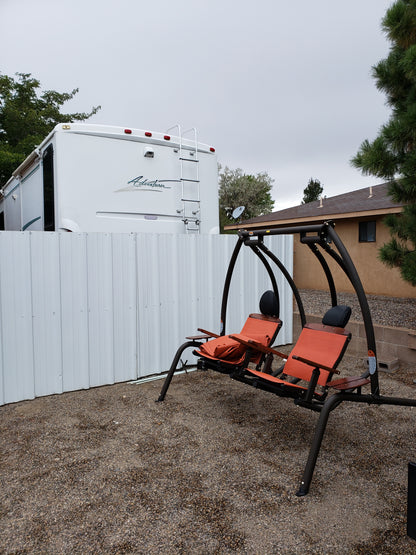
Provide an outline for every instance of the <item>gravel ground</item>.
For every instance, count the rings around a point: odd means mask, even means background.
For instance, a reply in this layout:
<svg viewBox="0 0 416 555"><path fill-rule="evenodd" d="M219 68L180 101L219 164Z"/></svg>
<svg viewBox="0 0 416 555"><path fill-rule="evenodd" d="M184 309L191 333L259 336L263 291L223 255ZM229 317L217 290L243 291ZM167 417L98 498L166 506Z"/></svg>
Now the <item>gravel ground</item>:
<svg viewBox="0 0 416 555"><path fill-rule="evenodd" d="M416 298L396 298L372 295L367 296L372 317L373 323L385 326L402 327L414 330L416 327ZM300 290L300 294L303 302L306 314L312 314L323 315L327 309L331 308L331 301L329 293L325 291L309 290ZM352 309L352 313L351 320L362 321L361 313L356 295L351 293L338 293L338 304L349 305Z"/></svg>
<svg viewBox="0 0 416 555"><path fill-rule="evenodd" d="M416 554L416 541L406 536L407 461L416 460L415 431L416 409L344 404L332 412L309 495L300 499L295 496L318 414L296 407L291 401L254 389L216 373L196 371L174 377L164 403L155 403L162 384L160 380L141 384L121 384L41 398L0 407L0 554L84 554L88 553L187 554ZM395 375L381 375L383 393L415 398L414 369L402 367ZM362 369L356 359L345 356L340 369L353 375Z"/></svg>
<svg viewBox="0 0 416 555"><path fill-rule="evenodd" d="M157 381L138 384L121 384L41 398L0 407L0 554L128 553L145 554L401 554L416 555L416 541L406 536L407 510L407 463L416 460L415 408L342 404L331 415L309 494L303 498L295 497L318 415L294 405L292 401L257 390L213 372L192 372L174 377L164 404L155 402L163 382ZM374 323L416 328L416 300L369 297ZM416 398L416 368L402 365L394 375L380 374L382 394ZM301 291L307 313L322 314L330 304L328 294L315 291ZM362 372L362 361L346 355L340 365L341 375L355 375ZM342 293L339 302L353 306L353 319L359 319L356 300Z"/></svg>

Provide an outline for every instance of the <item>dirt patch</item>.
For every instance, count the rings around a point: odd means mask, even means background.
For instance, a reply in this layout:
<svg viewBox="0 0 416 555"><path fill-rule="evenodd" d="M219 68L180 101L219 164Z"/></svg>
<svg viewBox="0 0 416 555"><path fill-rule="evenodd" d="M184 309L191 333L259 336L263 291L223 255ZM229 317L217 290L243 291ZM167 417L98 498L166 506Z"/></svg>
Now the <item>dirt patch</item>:
<svg viewBox="0 0 416 555"><path fill-rule="evenodd" d="M123 384L36 399L0 407L0 553L248 553L366 553L416 553L416 542L406 536L407 502L407 462L416 460L415 439L416 409L343 404L331 416L309 495L301 499L295 496L318 415L297 407L288 399L282 399L210 372L194 372L174 378L165 403L154 403L163 382L157 381L139 385ZM414 368L402 368L395 376L381 374L382 393L415 398ZM345 357L347 367L354 368L359 361Z"/></svg>

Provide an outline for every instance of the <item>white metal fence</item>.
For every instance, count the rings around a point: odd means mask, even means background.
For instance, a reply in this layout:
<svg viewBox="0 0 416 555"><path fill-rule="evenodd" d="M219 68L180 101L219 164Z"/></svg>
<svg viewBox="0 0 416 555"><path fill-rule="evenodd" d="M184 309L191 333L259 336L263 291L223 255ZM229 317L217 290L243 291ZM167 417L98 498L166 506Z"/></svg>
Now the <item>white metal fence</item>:
<svg viewBox="0 0 416 555"><path fill-rule="evenodd" d="M219 332L222 289L228 262L236 242L236 236L76 233L0 232L0 404L8 403L50 394L131 380L167 370L179 345L199 327ZM251 252L242 252L232 282L227 319L227 331L239 330L248 314L258 311L258 302L262 292L272 287L266 272ZM292 305L290 287L277 273L281 301L281 315L284 325L279 337L280 345L292 341ZM277 236L266 239L291 273L293 245L292 237Z"/></svg>

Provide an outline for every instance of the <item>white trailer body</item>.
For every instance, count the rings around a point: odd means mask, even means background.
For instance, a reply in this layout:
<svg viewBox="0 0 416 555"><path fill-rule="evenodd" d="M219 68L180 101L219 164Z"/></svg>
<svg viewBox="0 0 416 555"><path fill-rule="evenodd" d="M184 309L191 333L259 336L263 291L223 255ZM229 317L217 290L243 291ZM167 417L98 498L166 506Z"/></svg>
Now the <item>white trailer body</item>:
<svg viewBox="0 0 416 555"><path fill-rule="evenodd" d="M45 230L180 233L218 233L218 173L215 149L198 142L195 129L185 135L176 125L176 135L133 129L87 124L58 124L53 131L29 157L19 166L3 189L0 201L0 227L6 230Z"/></svg>

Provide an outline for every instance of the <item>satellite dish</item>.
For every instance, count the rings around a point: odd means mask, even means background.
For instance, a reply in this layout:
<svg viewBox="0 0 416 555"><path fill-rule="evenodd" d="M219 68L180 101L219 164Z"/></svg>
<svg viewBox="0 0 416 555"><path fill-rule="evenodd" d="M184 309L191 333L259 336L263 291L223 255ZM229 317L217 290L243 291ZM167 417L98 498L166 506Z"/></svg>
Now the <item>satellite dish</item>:
<svg viewBox="0 0 416 555"><path fill-rule="evenodd" d="M245 210L245 206L239 206L233 210L232 215L233 219L238 219L244 211Z"/></svg>

